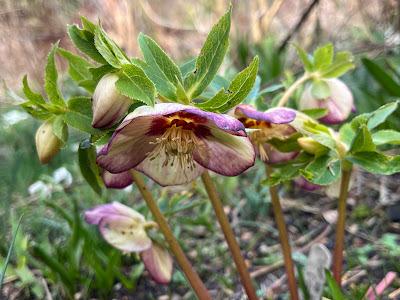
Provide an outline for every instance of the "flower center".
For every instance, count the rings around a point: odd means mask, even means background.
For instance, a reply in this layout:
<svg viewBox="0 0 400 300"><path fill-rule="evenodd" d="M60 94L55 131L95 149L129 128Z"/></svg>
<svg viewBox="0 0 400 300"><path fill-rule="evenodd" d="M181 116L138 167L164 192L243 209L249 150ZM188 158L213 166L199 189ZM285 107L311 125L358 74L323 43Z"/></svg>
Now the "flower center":
<svg viewBox="0 0 400 300"><path fill-rule="evenodd" d="M184 126L180 126L179 122L172 122L172 125L164 132L162 136L157 138L153 143L157 145L150 155L149 159L153 160L157 158L161 155L165 154L165 158L163 163L163 167L170 166L174 166L175 164L179 164L180 168L184 170L188 169L192 170L195 168L195 164L193 160L193 151L198 143L198 140L193 130L187 129L192 127L185 122Z"/></svg>

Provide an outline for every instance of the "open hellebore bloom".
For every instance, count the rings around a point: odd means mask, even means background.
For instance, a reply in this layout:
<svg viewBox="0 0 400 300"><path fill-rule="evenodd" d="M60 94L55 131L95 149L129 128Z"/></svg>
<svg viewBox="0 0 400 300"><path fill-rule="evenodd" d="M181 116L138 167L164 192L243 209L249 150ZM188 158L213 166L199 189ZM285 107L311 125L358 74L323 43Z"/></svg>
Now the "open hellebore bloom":
<svg viewBox="0 0 400 300"><path fill-rule="evenodd" d="M139 253L146 268L154 280L159 283L166 284L171 280L172 272L172 259L168 251L152 241L147 234L146 229L153 227L157 227L156 223L145 220L144 216L132 209L118 202L114 202L110 204L100 205L92 209L85 212L85 219L87 223L99 226L100 232L105 240L114 247L125 252L137 252Z"/></svg>
<svg viewBox="0 0 400 300"><path fill-rule="evenodd" d="M347 119L354 108L355 109L354 105L353 96L349 88L341 80L337 79L327 79L325 81L329 88L330 94L331 95L324 99L318 99L313 95L312 90L312 85L309 85L304 91L299 102L299 108L302 110L308 109L323 108L328 110L327 114L319 120L327 124L339 124Z"/></svg>
<svg viewBox="0 0 400 300"><path fill-rule="evenodd" d="M284 140L297 131L288 124L295 119L296 113L294 110L286 108L276 108L270 109L265 112L258 111L250 105L243 104L236 107L234 113L237 118L243 123L246 128L253 129L249 135L250 139L254 146L256 152L263 161L271 164L283 162L294 158L297 154L297 152L280 152L267 142L275 137L282 140Z"/></svg>
<svg viewBox="0 0 400 300"><path fill-rule="evenodd" d="M203 111L195 107L174 103L161 103L154 106L141 106L127 116L116 130L109 142L98 154L97 163L104 169L113 174L122 173L134 168L142 172L163 186L189 183L197 177L206 169L210 170L225 176L236 176L243 172L254 164L255 154L251 143L247 137L243 124L234 118L226 115Z"/></svg>
<svg viewBox="0 0 400 300"><path fill-rule="evenodd" d="M59 151L62 145L62 141L53 133L53 127L51 122L47 121L41 125L37 130L35 138L36 147L38 156L41 163L44 164L48 163Z"/></svg>
<svg viewBox="0 0 400 300"><path fill-rule="evenodd" d="M122 118L127 111L132 102L129 98L125 96L120 94L116 89L115 84L118 79L117 75L111 73L103 76L97 85L93 95L93 99L92 106L93 114L92 127L99 128L110 127Z"/></svg>

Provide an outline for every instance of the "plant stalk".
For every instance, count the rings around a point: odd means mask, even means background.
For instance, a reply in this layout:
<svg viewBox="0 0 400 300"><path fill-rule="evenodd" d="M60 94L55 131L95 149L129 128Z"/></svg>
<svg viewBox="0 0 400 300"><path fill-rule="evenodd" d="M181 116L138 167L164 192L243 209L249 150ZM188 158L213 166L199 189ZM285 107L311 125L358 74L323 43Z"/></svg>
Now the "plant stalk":
<svg viewBox="0 0 400 300"><path fill-rule="evenodd" d="M295 92L298 87L310 78L310 76L308 73L304 73L301 77L296 80L284 93L279 101L277 105L277 107L281 107L285 106L288 101L289 100L291 95Z"/></svg>
<svg viewBox="0 0 400 300"><path fill-rule="evenodd" d="M336 226L335 244L334 248L333 261L332 271L335 279L339 286L341 285L341 276L343 264L344 239L345 233L346 206L348 194L349 186L351 175L351 169L349 170L343 170L341 180L340 191L338 203L338 218Z"/></svg>
<svg viewBox="0 0 400 300"><path fill-rule="evenodd" d="M172 253L173 253L177 262L182 270L197 296L201 300L211 300L209 293L204 284L198 275L194 270L175 237L174 236L167 222L159 208L151 193L147 188L143 179L140 174L136 171L132 170L131 175L133 180L137 186L146 203L166 240Z"/></svg>
<svg viewBox="0 0 400 300"><path fill-rule="evenodd" d="M279 238L283 256L287 278L288 285L290 294L292 300L299 300L297 284L295 274L294 265L291 254L291 248L285 221L282 209L280 202L279 195L276 186L270 186L269 189L273 211L274 213L275 222L277 226L279 234ZM272 168L266 164L266 172L268 177L272 172Z"/></svg>
<svg viewBox="0 0 400 300"><path fill-rule="evenodd" d="M246 265L244 259L241 254L240 248L234 235L234 233L229 223L229 221L223 209L223 206L209 173L205 171L202 176L202 180L212 204L214 210L218 221L222 230L236 266L239 273L240 279L243 285L249 300L254 300L258 299L249 273Z"/></svg>

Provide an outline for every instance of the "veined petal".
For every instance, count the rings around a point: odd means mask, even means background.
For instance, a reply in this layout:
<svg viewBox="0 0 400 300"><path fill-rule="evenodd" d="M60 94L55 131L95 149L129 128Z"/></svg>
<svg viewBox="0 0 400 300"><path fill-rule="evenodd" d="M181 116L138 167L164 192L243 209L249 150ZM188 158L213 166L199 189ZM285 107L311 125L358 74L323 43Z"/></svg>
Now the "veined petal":
<svg viewBox="0 0 400 300"><path fill-rule="evenodd" d="M134 169L144 173L146 175L162 186L180 185L189 183L197 178L205 169L197 163L192 159L182 164L177 161L178 157L177 156L171 165L171 159L175 158L169 158L169 162L166 166L166 162L168 161L166 152L161 152L152 159L149 157L147 158Z"/></svg>
<svg viewBox="0 0 400 300"><path fill-rule="evenodd" d="M102 174L102 178L107 188L123 189L124 188L132 184L132 177L129 171L124 172L115 174L109 172L105 170L104 170Z"/></svg>
<svg viewBox="0 0 400 300"><path fill-rule="evenodd" d="M170 282L172 277L173 261L171 256L167 250L154 243L152 247L140 253L140 255L145 267L150 274L153 279L158 283L162 284L166 284Z"/></svg>
<svg viewBox="0 0 400 300"><path fill-rule="evenodd" d="M216 128L210 128L210 135L199 139L199 146L194 150L193 155L194 160L204 167L219 174L227 176L235 176L240 174L250 167L254 165L255 157L254 149L250 141L247 137L235 136Z"/></svg>
<svg viewBox="0 0 400 300"><path fill-rule="evenodd" d="M118 202L114 202L107 204L99 205L85 212L85 221L90 224L98 225L102 218L109 216L119 216L131 218L139 222L145 222L144 216L127 206Z"/></svg>
<svg viewBox="0 0 400 300"><path fill-rule="evenodd" d="M148 154L155 148L155 141L158 135L149 135L154 118L149 116L147 117L141 117L128 121L124 121L117 129L114 133L109 142L99 153L97 157L97 163L103 168L112 173L121 173L132 169L145 159Z"/></svg>
<svg viewBox="0 0 400 300"><path fill-rule="evenodd" d="M260 121L265 121L269 123L278 124L284 124L289 123L295 119L296 115L296 111L292 109L286 108L273 108L263 112L256 110L253 106L245 104L240 104L235 109L235 114L238 118L243 117L249 118Z"/></svg>
<svg viewBox="0 0 400 300"><path fill-rule="evenodd" d="M144 228L143 224L129 217L113 215L109 215L101 219L99 224L99 228L102 235L105 240L114 247L122 251L129 252L140 252L149 249L152 245L152 241L148 236Z"/></svg>

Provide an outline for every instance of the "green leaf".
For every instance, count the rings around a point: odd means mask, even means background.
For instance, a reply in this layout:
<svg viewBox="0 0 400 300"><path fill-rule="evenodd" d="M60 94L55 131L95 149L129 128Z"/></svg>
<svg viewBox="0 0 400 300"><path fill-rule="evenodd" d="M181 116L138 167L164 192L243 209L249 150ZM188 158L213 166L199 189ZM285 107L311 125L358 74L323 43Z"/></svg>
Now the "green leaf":
<svg viewBox="0 0 400 300"><path fill-rule="evenodd" d="M359 152L346 157L346 159L355 164L357 164L370 173L386 175L391 175L400 172L400 155L394 156L388 156L378 152Z"/></svg>
<svg viewBox="0 0 400 300"><path fill-rule="evenodd" d="M317 80L319 81L314 81L311 86L311 92L313 96L317 99L325 99L331 95L331 91L327 82L323 80Z"/></svg>
<svg viewBox="0 0 400 300"><path fill-rule="evenodd" d="M179 67L183 78L186 78L188 74L192 72L195 70L196 66L196 58L193 58L189 60L180 65L180 67Z"/></svg>
<svg viewBox="0 0 400 300"><path fill-rule="evenodd" d="M90 68L89 70L92 76L92 80L97 84L103 76L116 70L118 70L110 65L106 64L99 67L94 68Z"/></svg>
<svg viewBox="0 0 400 300"><path fill-rule="evenodd" d="M304 68L307 72L309 72L313 71L314 68L313 63L310 59L309 56L305 50L298 45L295 45L296 50L299 57L303 64Z"/></svg>
<svg viewBox="0 0 400 300"><path fill-rule="evenodd" d="M344 295L339 286L331 274L328 270L325 270L326 278L331 295L333 299L334 300L347 300L347 297Z"/></svg>
<svg viewBox="0 0 400 300"><path fill-rule="evenodd" d="M130 63L129 59L122 49L118 46L116 44L112 39L108 37L104 30L98 25L95 30L94 42L95 46L98 51L109 64L115 68L120 68L121 65Z"/></svg>
<svg viewBox="0 0 400 300"><path fill-rule="evenodd" d="M381 130L372 134L372 138L375 145L385 145L387 144L400 145L400 133L399 131L391 130Z"/></svg>
<svg viewBox="0 0 400 300"><path fill-rule="evenodd" d="M371 130L375 128L379 125L383 123L393 112L395 112L398 107L399 100L395 102L392 102L384 105L379 108L373 112L368 115L371 117L369 117L367 125L369 130Z"/></svg>
<svg viewBox="0 0 400 300"><path fill-rule="evenodd" d="M63 115L64 120L68 125L73 127L77 129L94 135L102 133L101 132L101 131L92 127L91 122L92 124L92 118L86 115L81 112L73 111L72 110L67 112Z"/></svg>
<svg viewBox="0 0 400 300"><path fill-rule="evenodd" d="M239 104L244 100L251 90L254 84L257 75L259 59L256 55L251 64L246 68L236 75L229 86L228 90L221 89L216 96L205 102L197 105L199 107L203 109L212 111L221 112L225 112L235 106Z"/></svg>
<svg viewBox="0 0 400 300"><path fill-rule="evenodd" d="M97 27L93 22L89 21L86 17L82 16L79 18L81 18L81 22L84 30L86 30L93 34L94 34L96 27Z"/></svg>
<svg viewBox="0 0 400 300"><path fill-rule="evenodd" d="M82 96L76 96L78 97L73 97L68 100L67 105L69 110L82 114L90 118L91 120L92 116L92 102L91 98Z"/></svg>
<svg viewBox="0 0 400 300"><path fill-rule="evenodd" d="M315 184L322 185L328 185L332 183L337 180L340 176L341 169L341 165L340 160L328 154L321 156L317 157L301 172L306 179Z"/></svg>
<svg viewBox="0 0 400 300"><path fill-rule="evenodd" d="M155 41L149 37L141 33L138 38L138 42L146 62L146 64L143 69L156 86L161 95L172 100L176 100L176 87L178 82L183 83L182 76L180 69Z"/></svg>
<svg viewBox="0 0 400 300"><path fill-rule="evenodd" d="M335 57L331 65L321 69L319 72L321 77L324 78L336 78L341 76L349 70L354 68L353 58L350 52L343 51L335 54Z"/></svg>
<svg viewBox="0 0 400 300"><path fill-rule="evenodd" d="M48 55L47 62L45 70L45 90L49 98L50 102L61 106L65 106L65 103L61 94L58 88L57 79L58 81L58 74L55 63L55 54L58 48L58 42L53 45L51 50Z"/></svg>
<svg viewBox="0 0 400 300"><path fill-rule="evenodd" d="M78 83L82 81L87 80L92 78L92 75L89 69L93 67L94 66L83 58L72 53L62 48L58 48L58 53L59 51L60 55L67 59L69 66L68 72L72 79Z"/></svg>
<svg viewBox="0 0 400 300"><path fill-rule="evenodd" d="M116 87L120 93L134 100L140 101L148 105L153 106L155 101L156 91L155 87L153 83L146 75L142 69L132 64L127 64L122 66L121 70L119 73L119 78L116 83Z"/></svg>
<svg viewBox="0 0 400 300"><path fill-rule="evenodd" d="M392 96L396 97L400 97L400 84L399 84L393 80L391 76L382 68L377 64L371 60L364 58L363 57L362 62L368 71L379 84Z"/></svg>
<svg viewBox="0 0 400 300"><path fill-rule="evenodd" d="M315 70L319 70L327 67L331 65L333 60L334 50L332 43L329 43L325 45L316 49L313 54L314 64L314 68Z"/></svg>
<svg viewBox="0 0 400 300"><path fill-rule="evenodd" d="M356 134L355 129L354 131L350 123L347 123L342 126L341 127L339 131L340 139L340 141L344 142L350 149L350 147L354 138Z"/></svg>
<svg viewBox="0 0 400 300"><path fill-rule="evenodd" d="M28 100L34 104L39 105L44 104L46 103L42 95L38 93L33 92L29 86L27 79L27 75L26 74L23 78L23 92L25 96Z"/></svg>
<svg viewBox="0 0 400 300"><path fill-rule="evenodd" d="M96 162L96 148L92 145L88 139L86 139L80 143L78 151L79 164L82 175L92 188L97 194L101 195L102 191L102 187L103 185L102 180L100 177L100 170Z"/></svg>
<svg viewBox="0 0 400 300"><path fill-rule="evenodd" d="M96 48L94 42L94 33L87 30L81 29L75 25L68 25L68 34L75 47L80 50L84 54L85 54L93 60L102 64L106 64L107 62L102 56Z"/></svg>
<svg viewBox="0 0 400 300"><path fill-rule="evenodd" d="M62 141L63 145L66 144L66 143L68 139L68 127L66 124L62 115L58 115L60 116L56 116L52 124L53 133Z"/></svg>
<svg viewBox="0 0 400 300"><path fill-rule="evenodd" d="M301 149L297 141L298 138L302 136L300 133L294 133L289 137L284 139L274 138L268 140L268 143L281 152L288 152L297 151L301 150Z"/></svg>
<svg viewBox="0 0 400 300"><path fill-rule="evenodd" d="M374 143L373 144L372 136L368 129L366 125L363 125L363 126L359 128L353 140L350 148L350 152L354 153L358 152L375 151L376 147Z"/></svg>
<svg viewBox="0 0 400 300"><path fill-rule="evenodd" d="M323 117L328 114L328 110L323 108L316 108L314 109L310 109L302 110L301 112L305 114L314 119L318 119Z"/></svg>
<svg viewBox="0 0 400 300"><path fill-rule="evenodd" d="M23 216L24 215L21 215L16 228L13 234L13 235L10 246L9 246L6 258L4 262L3 268L0 274L0 291L2 291L2 288L5 275L8 265L10 261L12 252L15 244L18 232Z"/></svg>
<svg viewBox="0 0 400 300"><path fill-rule="evenodd" d="M231 14L232 8L230 7L228 11L211 30L204 44L196 61L196 66L194 71L185 78L184 86L187 92L188 97L192 99L200 95L210 83L216 74L223 61L229 45L229 35L231 19Z"/></svg>

